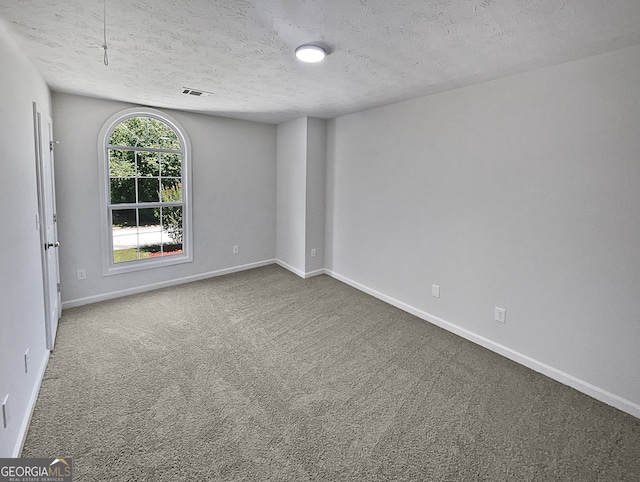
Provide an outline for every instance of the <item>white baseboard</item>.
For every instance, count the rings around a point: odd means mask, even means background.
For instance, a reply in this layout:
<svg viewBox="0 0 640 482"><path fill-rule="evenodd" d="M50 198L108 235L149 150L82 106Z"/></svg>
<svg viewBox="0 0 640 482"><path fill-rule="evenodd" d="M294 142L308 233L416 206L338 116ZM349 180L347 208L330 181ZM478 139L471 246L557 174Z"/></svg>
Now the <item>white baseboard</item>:
<svg viewBox="0 0 640 482"><path fill-rule="evenodd" d="M302 278L305 278L305 273L301 270L298 269L279 259L275 259L275 263Z"/></svg>
<svg viewBox="0 0 640 482"><path fill-rule="evenodd" d="M304 279L316 276L323 274L327 274L325 268L309 272L305 272L296 268L281 260L277 259L276 258L275 263L293 273Z"/></svg>
<svg viewBox="0 0 640 482"><path fill-rule="evenodd" d="M39 393L42 383L50 355L50 351L46 350L45 354L38 372L36 375L36 382L33 387L31 395L28 401L28 408L21 425L16 444L11 457L16 458L20 457L25 443L30 423Z"/></svg>
<svg viewBox="0 0 640 482"><path fill-rule="evenodd" d="M555 368L461 327L375 290L330 270L323 270L326 274L355 288L433 324L503 356L522 365L594 398L606 404L614 407L640 419L640 405Z"/></svg>
<svg viewBox="0 0 640 482"><path fill-rule="evenodd" d="M149 291L178 285L201 280L238 272L263 266L274 264L277 261L274 259L261 261L247 264L218 270L166 281L135 287L82 298L73 300L65 301L62 304L62 309L66 309L117 298Z"/></svg>
<svg viewBox="0 0 640 482"><path fill-rule="evenodd" d="M311 271L306 273L304 277L306 278L310 278L316 276L324 274L326 274L326 270L324 269L319 269L317 270Z"/></svg>
<svg viewBox="0 0 640 482"><path fill-rule="evenodd" d="M640 419L640 405L544 363L484 337L436 316L419 309L330 270L322 269L306 273L278 259L271 259L182 278L93 296L80 299L67 301L62 303L63 310L69 308L148 291L177 285L264 266L275 263L304 279L322 274L326 274L351 286L409 313L492 351L557 381L571 387L600 401L623 411L635 417ZM23 437L27 435L25 429L29 427L26 419ZM37 389L34 395L33 406L37 397ZM41 377L45 373L43 367Z"/></svg>

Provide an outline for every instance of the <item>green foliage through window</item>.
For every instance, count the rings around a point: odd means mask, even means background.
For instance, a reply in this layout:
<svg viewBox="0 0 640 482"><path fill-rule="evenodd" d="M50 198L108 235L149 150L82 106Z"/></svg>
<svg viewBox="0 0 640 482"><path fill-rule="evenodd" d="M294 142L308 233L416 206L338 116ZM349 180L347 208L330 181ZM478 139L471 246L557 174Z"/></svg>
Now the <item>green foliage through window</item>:
<svg viewBox="0 0 640 482"><path fill-rule="evenodd" d="M137 146L145 148L157 148L173 150L180 150L181 146L177 136L170 126L161 121L151 117L132 117L118 124L111 134L109 144L113 146Z"/></svg>
<svg viewBox="0 0 640 482"><path fill-rule="evenodd" d="M109 200L112 216L112 233L114 241L113 261L117 263L150 257L159 251L161 256L182 252L183 232L183 202L182 189L183 153L182 146L175 131L167 123L152 117L139 116L126 119L117 125L110 134L107 147L109 180Z"/></svg>

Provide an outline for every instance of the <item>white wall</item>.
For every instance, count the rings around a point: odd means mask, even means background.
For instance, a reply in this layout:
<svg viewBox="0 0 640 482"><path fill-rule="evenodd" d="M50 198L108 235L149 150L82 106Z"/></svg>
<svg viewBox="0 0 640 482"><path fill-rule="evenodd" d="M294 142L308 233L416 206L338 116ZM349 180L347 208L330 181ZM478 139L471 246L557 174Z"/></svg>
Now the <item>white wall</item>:
<svg viewBox="0 0 640 482"><path fill-rule="evenodd" d="M640 417L640 255L640 46L339 118L329 122L327 206L327 267L337 276L391 301ZM507 324L492 321L495 305L507 308ZM430 297L431 284L441 285L441 299Z"/></svg>
<svg viewBox="0 0 640 482"><path fill-rule="evenodd" d="M180 123L190 137L192 147L193 199L193 236L194 262L190 263L112 276L103 276L100 251L100 212L97 150L98 134L105 121L116 112L132 106L128 104L56 93L52 96L55 127L54 135L60 142L56 150L56 179L57 183L61 273L63 306L72 306L138 290L142 287L170 284L177 280L191 280L243 266L271 262L275 259L276 185L276 127L271 125L175 111L166 111ZM81 268L87 269L87 280L78 281L76 271ZM239 245L239 254L232 254L233 245Z"/></svg>
<svg viewBox="0 0 640 482"><path fill-rule="evenodd" d="M302 277L311 276L322 273L324 269L325 215L326 120L304 117L278 125L277 130L277 259L278 263ZM316 249L316 256L311 256L311 249Z"/></svg>
<svg viewBox="0 0 640 482"><path fill-rule="evenodd" d="M39 232L36 226L37 203L35 145L33 113L33 101L37 102L41 111L48 116L51 112L49 91L41 77L9 36L4 25L0 22L0 63L2 70L0 77L0 162L2 175L0 175L0 224L4 231L4 241L0 256L0 403L9 395L8 404L9 422L7 428L3 428L0 412L0 457L16 456L26 430L26 423L33 405L48 356L45 344L45 321ZM25 374L24 353L29 348L31 370Z"/></svg>
<svg viewBox="0 0 640 482"><path fill-rule="evenodd" d="M305 117L277 125L277 260L301 276L305 271L305 243L306 221L307 129L307 118Z"/></svg>
<svg viewBox="0 0 640 482"><path fill-rule="evenodd" d="M306 248L305 261L305 271L308 275L324 268L325 216L325 201L326 179L325 171L326 163L326 138L327 122L321 119L313 118L307 118L307 167L306 190L306 233L305 244ZM316 249L316 257L311 257L311 249Z"/></svg>

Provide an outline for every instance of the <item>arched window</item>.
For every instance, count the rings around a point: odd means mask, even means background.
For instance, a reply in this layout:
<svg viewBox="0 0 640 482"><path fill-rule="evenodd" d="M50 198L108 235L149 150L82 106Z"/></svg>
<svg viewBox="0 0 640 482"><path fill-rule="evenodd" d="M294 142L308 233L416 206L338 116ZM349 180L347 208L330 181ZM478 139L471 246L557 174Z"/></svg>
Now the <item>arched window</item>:
<svg viewBox="0 0 640 482"><path fill-rule="evenodd" d="M103 274L112 274L192 261L190 209L190 145L187 135L175 120L160 111L146 108L136 108L123 111L111 117L103 126L99 139L103 228Z"/></svg>

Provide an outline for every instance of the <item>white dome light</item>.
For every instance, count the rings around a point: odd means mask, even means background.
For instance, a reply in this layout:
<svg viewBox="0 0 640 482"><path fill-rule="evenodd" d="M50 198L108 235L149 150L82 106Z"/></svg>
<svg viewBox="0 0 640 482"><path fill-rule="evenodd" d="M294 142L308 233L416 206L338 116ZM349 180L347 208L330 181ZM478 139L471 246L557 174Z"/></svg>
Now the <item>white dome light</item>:
<svg viewBox="0 0 640 482"><path fill-rule="evenodd" d="M325 50L318 46L314 45L302 45L297 48L295 52L296 56L300 61L308 63L316 63L322 61L326 56Z"/></svg>

